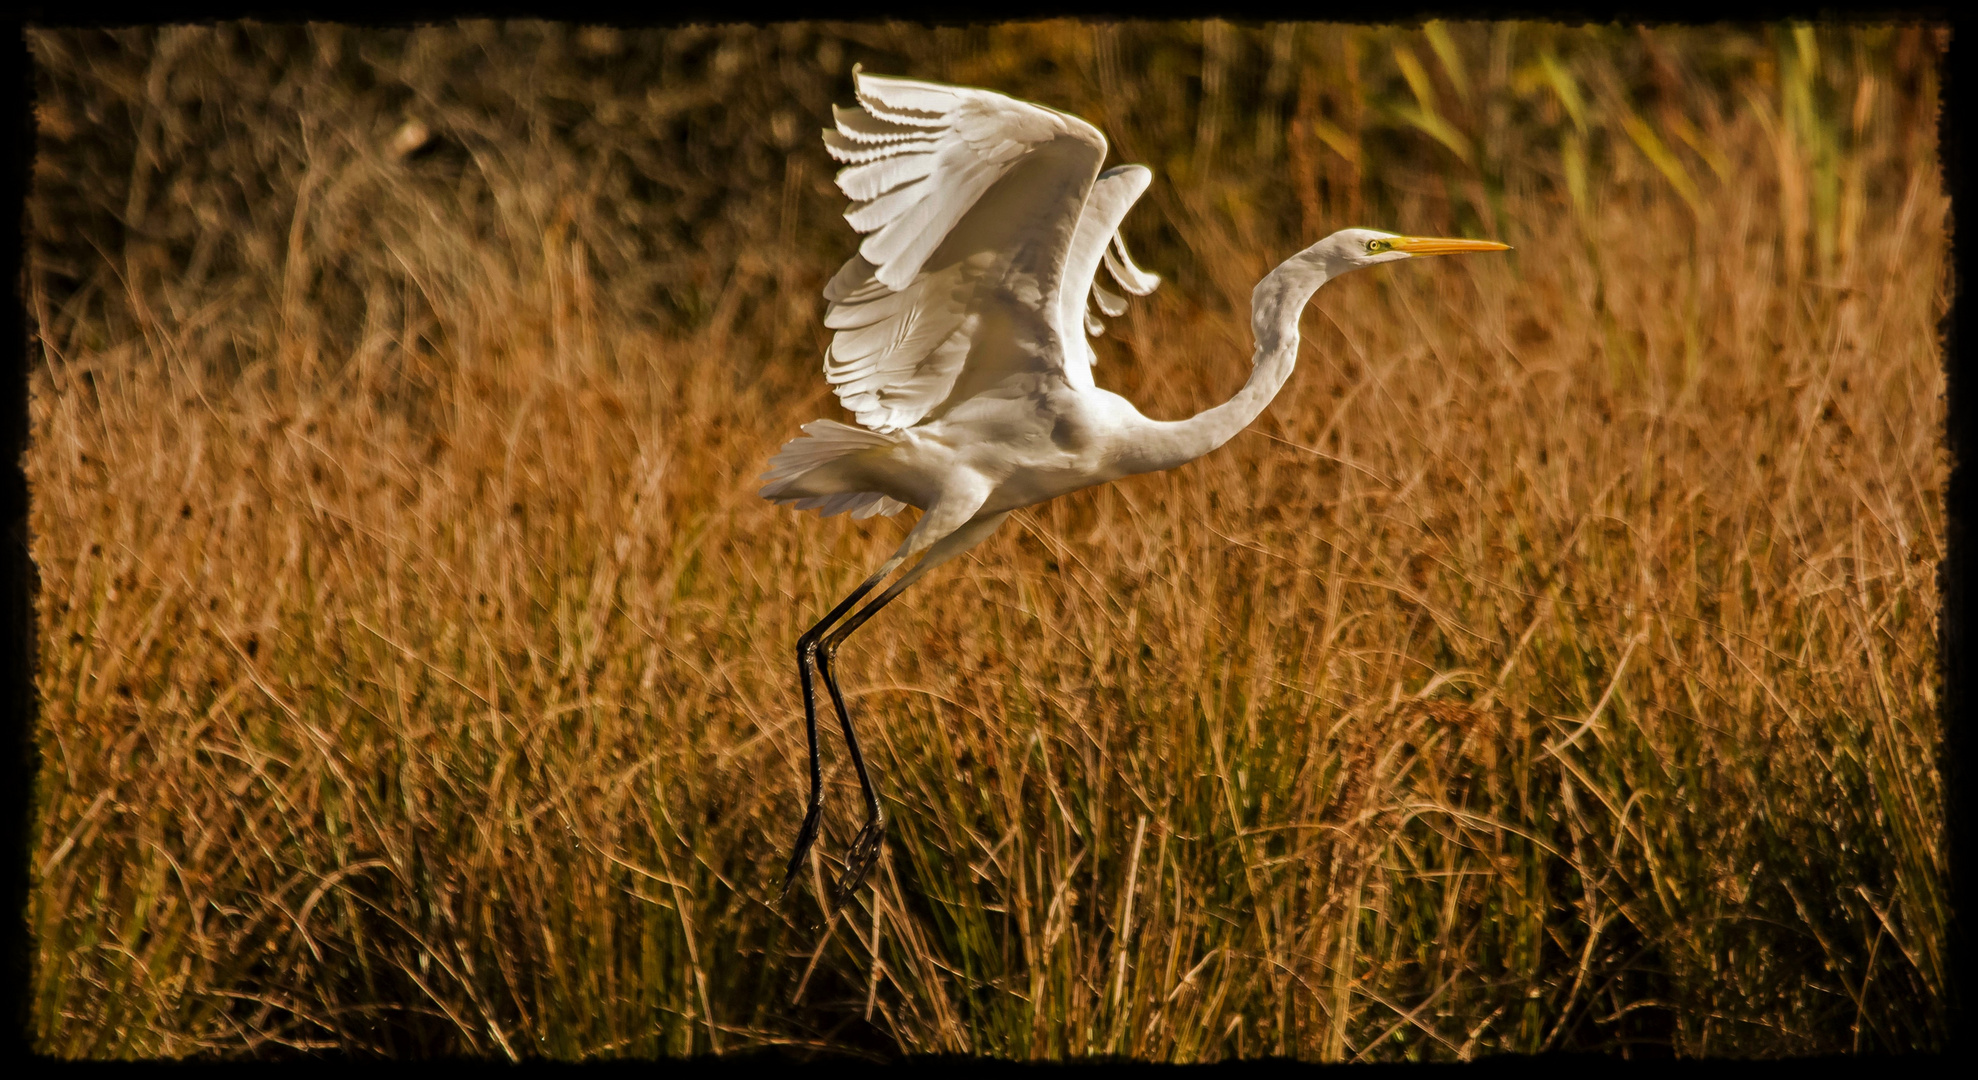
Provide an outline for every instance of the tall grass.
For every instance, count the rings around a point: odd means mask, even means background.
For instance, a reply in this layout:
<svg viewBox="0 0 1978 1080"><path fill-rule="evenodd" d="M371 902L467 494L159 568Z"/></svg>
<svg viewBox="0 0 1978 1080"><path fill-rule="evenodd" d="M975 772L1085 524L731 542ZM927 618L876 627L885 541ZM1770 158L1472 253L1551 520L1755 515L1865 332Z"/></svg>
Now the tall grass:
<svg viewBox="0 0 1978 1080"><path fill-rule="evenodd" d="M930 31L881 25L621 32L477 23L399 32L235 25L118 35L36 32L42 144L34 206L33 533L42 584L34 1031L57 1056L236 1054L334 1046L387 1055L624 1056L795 1047L1036 1057L1413 1059L1564 1048L1749 1055L1936 1047L1944 1038L1946 908L1934 672L1945 199L1936 174L1931 40L1918 28L1642 31L1515 24L1390 27L1050 24ZM827 863L781 908L773 900L802 801L803 747L789 652L796 635L890 550L904 524L799 518L756 499L753 478L775 445L833 406L818 375L817 288L853 245L810 132L857 59L871 68L990 85L1085 114L1160 177L1127 229L1169 285L1108 328L1097 378L1164 418L1218 401L1242 378L1248 287L1273 262L1341 224L1502 237L1513 256L1393 267L1329 285L1307 315L1301 368L1259 425L1205 461L1033 507L854 638L844 673L895 824L871 888L846 910L820 909ZM857 828L855 788L831 742L827 856Z"/></svg>

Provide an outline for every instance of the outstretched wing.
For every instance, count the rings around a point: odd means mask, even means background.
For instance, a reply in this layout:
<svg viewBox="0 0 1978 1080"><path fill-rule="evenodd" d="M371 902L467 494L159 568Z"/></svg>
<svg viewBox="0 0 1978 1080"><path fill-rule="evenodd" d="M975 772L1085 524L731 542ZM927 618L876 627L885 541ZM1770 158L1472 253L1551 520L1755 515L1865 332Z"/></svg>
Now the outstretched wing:
<svg viewBox="0 0 1978 1080"><path fill-rule="evenodd" d="M1120 217L1146 183L1144 170L1108 224L1091 226L1098 240L1089 269L1067 276L1072 251L1092 246L1085 221L1107 144L1097 129L1075 117L989 91L867 75L854 68L858 108L834 109L837 130L824 132L828 152L847 165L836 181L854 203L845 216L867 238L826 288L826 326L836 332L825 360L826 381L862 425L882 433L917 424L948 399L966 367L973 387L1015 371L1050 371L1089 383L1089 348L1080 332L1080 310L1060 302L1066 282L1075 282L1081 303Z"/></svg>

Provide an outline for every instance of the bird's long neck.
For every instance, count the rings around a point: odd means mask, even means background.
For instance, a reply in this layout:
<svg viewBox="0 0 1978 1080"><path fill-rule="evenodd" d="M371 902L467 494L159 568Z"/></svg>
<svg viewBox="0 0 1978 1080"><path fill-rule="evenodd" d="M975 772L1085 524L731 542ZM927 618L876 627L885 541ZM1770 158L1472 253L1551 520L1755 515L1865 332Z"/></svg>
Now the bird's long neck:
<svg viewBox="0 0 1978 1080"><path fill-rule="evenodd" d="M1324 270L1302 256L1286 261L1264 277L1253 291L1252 324L1256 340L1252 372L1243 386L1228 400L1185 420L1172 422L1150 421L1127 465L1132 474L1174 468L1217 449L1253 422L1276 396L1293 370L1299 343L1298 320L1310 298L1328 278Z"/></svg>

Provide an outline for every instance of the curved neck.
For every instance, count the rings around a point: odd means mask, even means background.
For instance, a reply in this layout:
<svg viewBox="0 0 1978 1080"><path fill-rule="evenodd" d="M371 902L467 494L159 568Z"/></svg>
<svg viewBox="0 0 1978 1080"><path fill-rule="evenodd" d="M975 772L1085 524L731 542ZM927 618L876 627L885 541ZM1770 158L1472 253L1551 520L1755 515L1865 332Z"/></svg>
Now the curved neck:
<svg viewBox="0 0 1978 1080"><path fill-rule="evenodd" d="M1257 343L1250 377L1230 399L1181 422L1146 421L1151 429L1142 433L1128 464L1132 473L1165 470L1198 458L1223 445L1255 420L1279 392L1294 368L1299 342L1298 321L1307 302L1328 277L1326 270L1301 254L1286 261L1263 278L1253 291L1252 326Z"/></svg>

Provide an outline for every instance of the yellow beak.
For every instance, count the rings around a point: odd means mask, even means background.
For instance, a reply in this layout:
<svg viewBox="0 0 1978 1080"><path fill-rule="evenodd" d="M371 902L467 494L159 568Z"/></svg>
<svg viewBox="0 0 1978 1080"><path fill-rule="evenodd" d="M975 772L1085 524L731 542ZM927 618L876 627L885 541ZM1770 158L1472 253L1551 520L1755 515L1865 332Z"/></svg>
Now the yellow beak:
<svg viewBox="0 0 1978 1080"><path fill-rule="evenodd" d="M1416 237L1404 237L1393 240L1390 249L1405 252L1414 256L1424 256L1509 250L1509 245L1491 241L1462 239Z"/></svg>

